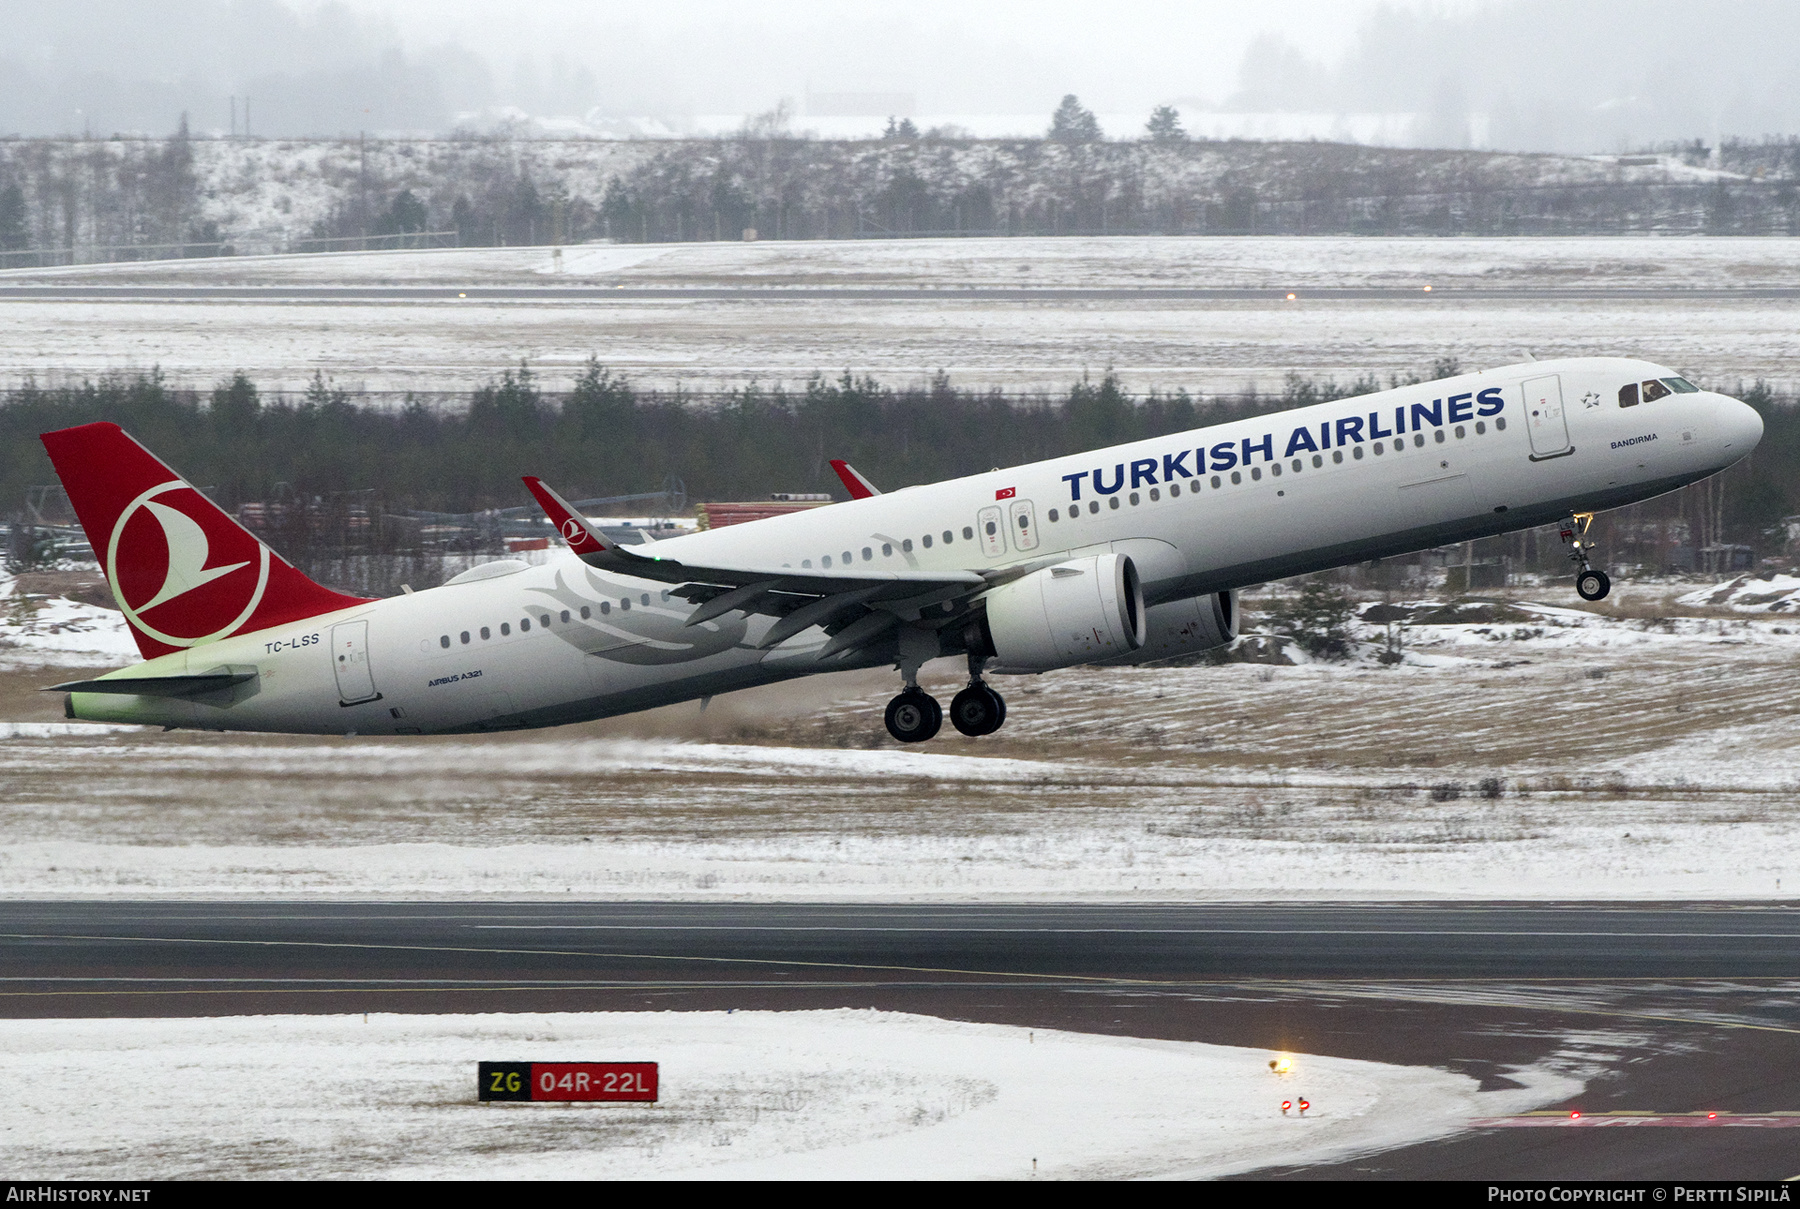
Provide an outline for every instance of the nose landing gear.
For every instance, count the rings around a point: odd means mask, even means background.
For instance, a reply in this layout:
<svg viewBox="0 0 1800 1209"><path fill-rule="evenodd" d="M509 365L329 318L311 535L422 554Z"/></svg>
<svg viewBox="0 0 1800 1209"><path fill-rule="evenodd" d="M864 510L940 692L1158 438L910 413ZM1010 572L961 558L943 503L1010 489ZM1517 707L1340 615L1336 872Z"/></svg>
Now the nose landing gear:
<svg viewBox="0 0 1800 1209"><path fill-rule="evenodd" d="M1576 589L1579 596L1586 601L1597 601L1606 597L1610 590L1610 579L1604 572L1592 567L1587 552L1595 546L1593 542L1583 540L1593 518L1593 513L1576 513L1564 521L1560 528L1560 539L1571 547L1569 557L1577 568Z"/></svg>

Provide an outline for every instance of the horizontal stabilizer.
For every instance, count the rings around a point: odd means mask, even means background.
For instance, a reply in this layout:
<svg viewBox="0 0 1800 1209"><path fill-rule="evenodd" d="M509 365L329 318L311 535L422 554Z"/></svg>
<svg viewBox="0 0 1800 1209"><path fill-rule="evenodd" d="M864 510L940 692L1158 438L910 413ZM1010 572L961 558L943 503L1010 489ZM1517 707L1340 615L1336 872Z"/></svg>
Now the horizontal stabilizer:
<svg viewBox="0 0 1800 1209"><path fill-rule="evenodd" d="M122 677L70 682L51 686L40 691L101 693L160 697L183 697L224 690L258 678L256 671L234 672L224 671L204 674L148 677Z"/></svg>

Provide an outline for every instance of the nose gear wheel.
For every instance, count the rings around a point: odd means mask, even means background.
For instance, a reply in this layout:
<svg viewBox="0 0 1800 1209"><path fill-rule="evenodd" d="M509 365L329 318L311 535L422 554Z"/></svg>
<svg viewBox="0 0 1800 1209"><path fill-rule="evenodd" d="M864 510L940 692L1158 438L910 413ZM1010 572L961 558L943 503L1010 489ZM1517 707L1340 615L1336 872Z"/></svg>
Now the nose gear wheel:
<svg viewBox="0 0 1800 1209"><path fill-rule="evenodd" d="M1593 519L1593 513L1574 513L1559 526L1561 540L1570 547L1569 559L1577 568L1576 589L1579 596L1586 601L1597 601L1606 597L1610 590L1610 579L1604 572L1592 567L1587 552L1594 548L1595 543L1583 540Z"/></svg>

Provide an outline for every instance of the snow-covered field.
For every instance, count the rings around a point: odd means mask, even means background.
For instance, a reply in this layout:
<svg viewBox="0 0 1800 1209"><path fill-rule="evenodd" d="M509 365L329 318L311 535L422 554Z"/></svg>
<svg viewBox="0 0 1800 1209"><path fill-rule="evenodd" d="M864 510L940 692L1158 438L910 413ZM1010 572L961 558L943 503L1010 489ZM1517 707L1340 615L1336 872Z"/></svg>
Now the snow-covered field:
<svg viewBox="0 0 1800 1209"><path fill-rule="evenodd" d="M206 386L240 368L266 389L300 391L316 370L355 390L435 393L470 390L524 359L558 390L592 357L646 386L711 390L748 383L800 385L816 372L865 371L895 385L922 382L941 368L960 386L1063 391L1083 375L1115 370L1129 388L1218 392L1278 388L1285 372L1342 379L1413 371L1452 355L1469 367L1598 352L1649 357L1726 388L1761 377L1791 389L1800 352L1799 300L1684 297L1686 288L1794 282L1800 240L1578 240L1180 239L946 240L578 247L565 249L559 278L549 249L507 249L179 262L80 269L83 280L254 283L554 284L919 286L930 300L672 299L490 301L474 298L402 302L89 302L9 299L0 303L0 383L59 381L160 367L176 381ZM1273 291L1266 301L1106 299L983 300L959 295L961 285L1250 285ZM1587 285L1667 288L1667 295L1640 299L1472 300L1460 285ZM1324 302L1305 297L1308 286L1359 284L1416 286L1418 297Z"/></svg>
<svg viewBox="0 0 1800 1209"><path fill-rule="evenodd" d="M1478 1092L1476 1079L1431 1068L1292 1054L1292 1072L1275 1076L1268 1051L945 1021L888 1011L466 1015L277 1016L159 1020L0 1020L0 1072L20 1093L0 1108L0 1163L12 1179L883 1179L1209 1177L1274 1165L1314 1163L1451 1134L1477 1118L1523 1112L1575 1093L1581 1081L1552 1067L1509 1070L1515 1090ZM477 1104L476 1061L659 1061L659 1104ZM1314 1106L1304 1118L1279 1113L1280 1100L1305 1096Z"/></svg>
<svg viewBox="0 0 1800 1209"><path fill-rule="evenodd" d="M1362 287L1458 289L1503 287L1679 289L1793 285L1800 276L1800 245L1783 238L1621 238L1157 237L1110 236L572 245L563 249L560 264L552 247L482 248L179 260L0 271L0 283L228 285L613 285L681 287L765 286L934 288L981 287L1088 288L1179 287L1280 289Z"/></svg>
<svg viewBox="0 0 1800 1209"><path fill-rule="evenodd" d="M1143 670L1079 669L999 682L1012 707L1007 729L987 740L944 734L921 751L893 746L879 722L893 679L881 671L836 675L601 723L490 739L326 740L150 732L61 722L59 698L31 691L77 660L66 650L34 656L33 635L14 629L0 740L0 892L21 896L268 894L935 900L981 898L1118 900L1792 897L1800 874L1800 717L1792 708L1800 629L1779 614L1671 604L1684 586L1622 584L1609 614L1517 598L1452 611L1436 600L1395 603L1409 618L1400 666L1376 663L1383 627L1367 626L1360 658L1348 664L1247 663ZM111 661L99 647L120 637L97 622L86 666ZM926 682L946 700L958 676L948 660Z"/></svg>

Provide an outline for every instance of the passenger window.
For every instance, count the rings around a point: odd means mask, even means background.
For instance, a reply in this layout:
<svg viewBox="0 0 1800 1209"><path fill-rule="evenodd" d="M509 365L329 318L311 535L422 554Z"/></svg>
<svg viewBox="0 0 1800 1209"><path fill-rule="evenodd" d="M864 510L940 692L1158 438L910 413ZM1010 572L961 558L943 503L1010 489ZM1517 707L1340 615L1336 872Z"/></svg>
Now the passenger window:
<svg viewBox="0 0 1800 1209"><path fill-rule="evenodd" d="M1646 403L1652 402L1673 393L1670 389L1658 380L1649 380L1642 383L1642 401Z"/></svg>
<svg viewBox="0 0 1800 1209"><path fill-rule="evenodd" d="M602 601L599 606L601 613L604 615L609 615L611 611L611 605L610 601Z"/></svg>
<svg viewBox="0 0 1800 1209"><path fill-rule="evenodd" d="M1170 498L1178 498L1181 493L1181 485L1172 482L1168 487Z"/></svg>
<svg viewBox="0 0 1800 1209"><path fill-rule="evenodd" d="M1121 506L1119 498L1115 495L1109 499L1109 507L1114 510L1118 510Z"/></svg>
<svg viewBox="0 0 1800 1209"><path fill-rule="evenodd" d="M1221 488L1222 482L1221 477L1218 475L1213 475L1210 480L1211 486L1215 489Z"/></svg>
<svg viewBox="0 0 1800 1209"><path fill-rule="evenodd" d="M1619 406L1623 408L1635 406L1639 403L1638 387L1637 383L1629 383L1619 389L1618 396Z"/></svg>
<svg viewBox="0 0 1800 1209"><path fill-rule="evenodd" d="M569 610L562 610L560 613L560 621L566 624L571 622L571 614ZM586 617L586 611L584 607L583 616Z"/></svg>
<svg viewBox="0 0 1800 1209"><path fill-rule="evenodd" d="M872 553L871 548L865 546L862 550L862 556L865 561L872 561Z"/></svg>
<svg viewBox="0 0 1800 1209"><path fill-rule="evenodd" d="M1140 495L1136 492L1131 492L1129 495L1129 503L1133 506L1139 505L1140 501Z"/></svg>
<svg viewBox="0 0 1800 1209"><path fill-rule="evenodd" d="M1415 433L1413 439L1415 447L1423 447L1425 440L1423 433Z"/></svg>
<svg viewBox="0 0 1800 1209"><path fill-rule="evenodd" d="M932 547L933 543L933 537L929 534L925 534L921 540L923 547L928 549Z"/></svg>
<svg viewBox="0 0 1800 1209"><path fill-rule="evenodd" d="M891 557L894 551L891 543L884 543L882 547L882 552L884 557Z"/></svg>
<svg viewBox="0 0 1800 1209"><path fill-rule="evenodd" d="M947 530L942 533L942 540L945 545L952 544L954 539L954 535L952 531Z"/></svg>
<svg viewBox="0 0 1800 1209"><path fill-rule="evenodd" d="M1049 510L1048 518L1052 523L1056 523L1059 519L1058 510L1053 508Z"/></svg>
<svg viewBox="0 0 1800 1209"><path fill-rule="evenodd" d="M1089 514L1097 514L1100 509L1099 503L1096 501L1089 501Z"/></svg>
<svg viewBox="0 0 1800 1209"><path fill-rule="evenodd" d="M471 639L471 634L467 631L460 632L460 642L465 645L470 643Z"/></svg>
<svg viewBox="0 0 1800 1209"><path fill-rule="evenodd" d="M631 603L629 598L621 598L620 603L621 611L629 611L631 607Z"/></svg>
<svg viewBox="0 0 1800 1209"><path fill-rule="evenodd" d="M1296 458L1292 460L1292 470L1297 473L1302 471L1303 467L1302 459Z"/></svg>
<svg viewBox="0 0 1800 1209"><path fill-rule="evenodd" d="M529 618L521 619L520 628L521 633L529 632L531 628L531 623Z"/></svg>
<svg viewBox="0 0 1800 1209"><path fill-rule="evenodd" d="M996 523L992 521L988 521L985 525L985 533L989 536L994 536L997 532L997 527Z"/></svg>
<svg viewBox="0 0 1800 1209"><path fill-rule="evenodd" d="M974 536L974 531L972 527L968 526L964 526L962 530L962 537L966 540L973 540Z"/></svg>
<svg viewBox="0 0 1800 1209"><path fill-rule="evenodd" d="M1323 464L1323 457L1319 454L1314 454L1311 459L1312 464L1314 468L1320 468Z"/></svg>
<svg viewBox="0 0 1800 1209"><path fill-rule="evenodd" d="M1344 461L1342 450L1333 450L1332 457L1334 464L1340 464Z"/></svg>
<svg viewBox="0 0 1800 1209"><path fill-rule="evenodd" d="M1464 426L1458 425L1455 429L1455 435L1457 439L1462 439L1466 436Z"/></svg>
<svg viewBox="0 0 1800 1209"><path fill-rule="evenodd" d="M1440 443L1444 443L1446 440L1445 432L1441 429L1436 429L1433 434L1435 442Z"/></svg>
<svg viewBox="0 0 1800 1209"><path fill-rule="evenodd" d="M1153 502L1160 500L1160 494L1158 489L1153 487L1148 491L1149 499Z"/></svg>
<svg viewBox="0 0 1800 1209"><path fill-rule="evenodd" d="M910 553L914 547L911 539L903 539L901 546L902 551L906 553Z"/></svg>
<svg viewBox="0 0 1800 1209"><path fill-rule="evenodd" d="M511 632L510 623L502 623L500 627L501 636L510 636Z"/></svg>
<svg viewBox="0 0 1800 1209"><path fill-rule="evenodd" d="M591 611L589 606L584 605L579 608L580 616L583 620L587 620L591 619Z"/></svg>
<svg viewBox="0 0 1800 1209"><path fill-rule="evenodd" d="M447 650L452 644L448 635L443 635L440 639L440 647Z"/></svg>
<svg viewBox="0 0 1800 1209"><path fill-rule="evenodd" d="M824 555L820 560L822 568L830 568L833 564L832 557L829 555Z"/></svg>
<svg viewBox="0 0 1800 1209"><path fill-rule="evenodd" d="M485 626L480 628L479 632L480 636L483 640L489 640L491 637L490 628Z"/></svg>
<svg viewBox="0 0 1800 1209"><path fill-rule="evenodd" d="M1262 477L1262 471L1260 467L1251 468L1251 476L1253 480L1259 481Z"/></svg>
<svg viewBox="0 0 1800 1209"><path fill-rule="evenodd" d="M647 607L651 603L649 595L647 593L641 595L641 603Z"/></svg>
<svg viewBox="0 0 1800 1209"><path fill-rule="evenodd" d="M1242 480L1241 472L1237 471L1233 471L1231 474L1231 482L1235 485L1241 484Z"/></svg>
<svg viewBox="0 0 1800 1209"><path fill-rule="evenodd" d="M1362 459L1364 456L1364 451L1362 445L1358 444L1352 448L1352 455L1353 459Z"/></svg>
<svg viewBox="0 0 1800 1209"><path fill-rule="evenodd" d="M1506 427L1506 421L1504 417L1496 417L1494 422L1496 431L1503 431Z"/></svg>
<svg viewBox="0 0 1800 1209"><path fill-rule="evenodd" d="M1486 430L1486 426L1485 421L1477 421L1474 426L1476 434L1479 435L1485 434Z"/></svg>
<svg viewBox="0 0 1800 1209"><path fill-rule="evenodd" d="M854 562L852 552L848 551L844 551L841 556L842 561L845 565L849 565Z"/></svg>

